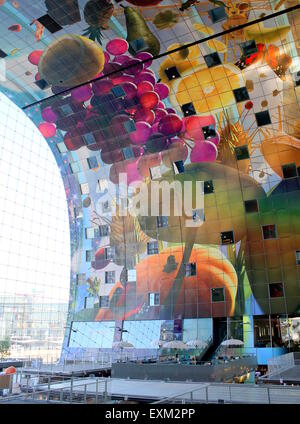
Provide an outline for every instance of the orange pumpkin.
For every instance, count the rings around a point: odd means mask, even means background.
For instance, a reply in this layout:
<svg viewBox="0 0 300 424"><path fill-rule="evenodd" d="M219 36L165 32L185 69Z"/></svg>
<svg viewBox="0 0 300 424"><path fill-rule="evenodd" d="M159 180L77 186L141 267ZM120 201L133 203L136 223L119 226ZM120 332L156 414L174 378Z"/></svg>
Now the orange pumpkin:
<svg viewBox="0 0 300 424"><path fill-rule="evenodd" d="M176 316L180 314L185 317L196 316L220 316L233 315L237 288L237 277L235 269L232 265L217 248L211 247L195 247L192 251L189 260L190 263L196 263L196 276L184 277L181 286L178 296L173 298L173 305L167 305L168 298L183 257L184 246L179 247L169 248L162 251L158 254L149 256L136 265L137 274L137 300L143 298L147 301L148 293L160 292L160 304L167 308L171 307ZM211 288L224 288L225 298L225 302L211 302Z"/></svg>

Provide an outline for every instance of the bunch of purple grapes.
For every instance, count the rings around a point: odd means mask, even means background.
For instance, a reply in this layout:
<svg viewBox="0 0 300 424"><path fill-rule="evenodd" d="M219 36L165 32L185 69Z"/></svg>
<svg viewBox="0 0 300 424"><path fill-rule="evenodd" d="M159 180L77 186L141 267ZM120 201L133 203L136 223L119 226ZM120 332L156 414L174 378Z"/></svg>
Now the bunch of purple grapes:
<svg viewBox="0 0 300 424"><path fill-rule="evenodd" d="M101 151L101 159L106 164L112 165L110 169L110 180L117 184L120 172L127 174L128 183L150 176L150 168L158 166L163 162L167 167L171 167L173 162L186 160L191 149L190 157L192 162L216 160L218 138L217 132L211 141L202 130L203 126L210 128L210 137L216 124L213 116L204 117L195 116L192 123L186 118L180 118L174 109L165 107L163 100L169 96L169 89L167 85L157 81L154 73L150 68L153 57L149 52L140 52L133 57L128 55L128 44L126 40L119 38L107 42L105 53L105 65L99 79L80 87L70 90L70 95L59 96L50 104L43 107L42 116L45 121L66 132L64 138L67 149L71 151L84 146L93 151ZM52 91L58 90L54 86Z"/></svg>

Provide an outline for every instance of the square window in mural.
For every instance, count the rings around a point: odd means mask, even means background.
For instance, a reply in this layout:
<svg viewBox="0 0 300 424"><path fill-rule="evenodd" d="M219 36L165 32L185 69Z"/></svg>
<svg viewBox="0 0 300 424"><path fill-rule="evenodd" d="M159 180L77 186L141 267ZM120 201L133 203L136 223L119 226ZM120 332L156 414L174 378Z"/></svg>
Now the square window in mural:
<svg viewBox="0 0 300 424"><path fill-rule="evenodd" d="M136 126L134 120L130 119L131 120L125 121L123 125L126 132L129 133L136 131Z"/></svg>
<svg viewBox="0 0 300 424"><path fill-rule="evenodd" d="M216 131L213 125L209 125L209 126L202 127L202 131L204 136L204 139L207 140L216 136Z"/></svg>
<svg viewBox="0 0 300 424"><path fill-rule="evenodd" d="M86 146L88 146L96 144L96 140L94 134L92 133L87 133L82 135L82 138Z"/></svg>
<svg viewBox="0 0 300 424"><path fill-rule="evenodd" d="M163 227L167 227L168 225L168 217L164 216L158 216L157 219L157 226L158 228Z"/></svg>
<svg viewBox="0 0 300 424"><path fill-rule="evenodd" d="M129 269L127 273L127 282L132 282L130 283L136 282L136 270L134 269Z"/></svg>
<svg viewBox="0 0 300 424"><path fill-rule="evenodd" d="M208 68L211 68L222 64L222 62L217 52L214 52L204 56L204 59Z"/></svg>
<svg viewBox="0 0 300 424"><path fill-rule="evenodd" d="M288 164L282 165L282 172L284 179L291 178L297 177L297 168L295 163L292 163Z"/></svg>
<svg viewBox="0 0 300 424"><path fill-rule="evenodd" d="M46 14L37 19L37 21L41 23L47 30L53 34L61 30L62 30L62 26L57 23L49 14Z"/></svg>
<svg viewBox="0 0 300 424"><path fill-rule="evenodd" d="M124 160L128 160L129 159L134 158L134 154L133 150L131 146L125 148L124 149L123 147L122 152Z"/></svg>
<svg viewBox="0 0 300 424"><path fill-rule="evenodd" d="M100 296L99 299L99 308L109 308L109 296Z"/></svg>
<svg viewBox="0 0 300 424"><path fill-rule="evenodd" d="M213 181L211 180L207 180L209 181L204 181L204 194L210 194L214 192L214 188Z"/></svg>
<svg viewBox="0 0 300 424"><path fill-rule="evenodd" d="M93 250L87 250L86 253L86 262L90 262L95 260L95 254Z"/></svg>
<svg viewBox="0 0 300 424"><path fill-rule="evenodd" d="M275 239L277 236L276 229L276 225L272 224L270 225L268 225L262 226L263 233L263 237L265 240L268 239Z"/></svg>
<svg viewBox="0 0 300 424"><path fill-rule="evenodd" d="M177 66L173 66L173 67L168 68L164 70L165 73L169 81L179 78L180 78L181 75L176 67Z"/></svg>
<svg viewBox="0 0 300 424"><path fill-rule="evenodd" d="M109 226L107 225L100 225L98 229L99 231L99 237L104 237L109 236Z"/></svg>
<svg viewBox="0 0 300 424"><path fill-rule="evenodd" d="M208 11L208 13L211 19L212 23L216 23L227 19L227 16L225 7L221 6L216 8L215 8Z"/></svg>
<svg viewBox="0 0 300 424"><path fill-rule="evenodd" d="M147 48L148 47L146 42L144 38L138 38L140 39L133 40L129 42L131 49L136 53L145 51Z"/></svg>
<svg viewBox="0 0 300 424"><path fill-rule="evenodd" d="M234 244L234 236L233 231L229 231L225 232L221 232L221 244L224 245L230 244Z"/></svg>
<svg viewBox="0 0 300 424"><path fill-rule="evenodd" d="M243 146L236 147L234 148L235 154L237 160L242 160L249 159L250 157L248 147L247 145L243 145Z"/></svg>
<svg viewBox="0 0 300 424"><path fill-rule="evenodd" d="M103 192L108 189L108 181L105 179L102 179L98 180L98 185L100 192Z"/></svg>
<svg viewBox="0 0 300 424"><path fill-rule="evenodd" d="M92 156L94 157L91 157L87 159L88 165L90 169L94 169L98 168L99 164L98 163L97 157L96 156Z"/></svg>
<svg viewBox="0 0 300 424"><path fill-rule="evenodd" d="M74 162L70 164L71 172L74 173L79 173L81 171L80 162Z"/></svg>
<svg viewBox="0 0 300 424"><path fill-rule="evenodd" d="M238 103L248 100L249 100L249 95L248 91L246 87L242 87L234 90L233 91L234 96L237 104Z"/></svg>
<svg viewBox="0 0 300 424"><path fill-rule="evenodd" d="M114 260L115 256L115 247L107 247L105 250L105 256L107 260Z"/></svg>
<svg viewBox="0 0 300 424"><path fill-rule="evenodd" d="M66 153L68 151L64 142L59 142L61 143L57 143L56 146L59 152L62 153Z"/></svg>
<svg viewBox="0 0 300 424"><path fill-rule="evenodd" d="M195 276L196 274L196 263L186 263L185 266L185 275L186 277Z"/></svg>
<svg viewBox="0 0 300 424"><path fill-rule="evenodd" d="M87 183L82 183L84 184L80 184L80 186L81 194L84 195L89 193L89 184Z"/></svg>
<svg viewBox="0 0 300 424"><path fill-rule="evenodd" d="M4 58L8 56L1 48L0 51L0 58Z"/></svg>
<svg viewBox="0 0 300 424"><path fill-rule="evenodd" d="M299 250L295 252L296 256L296 264L299 265L300 265L300 250Z"/></svg>
<svg viewBox="0 0 300 424"><path fill-rule="evenodd" d="M161 167L159 166L154 166L156 167L152 167L148 170L150 170L150 176L152 180L157 179L159 179L161 176Z"/></svg>
<svg viewBox="0 0 300 424"><path fill-rule="evenodd" d="M224 288L212 288L211 291L211 299L212 303L220 302L224 302L225 301L225 297Z"/></svg>
<svg viewBox="0 0 300 424"><path fill-rule="evenodd" d="M244 42L240 44L240 45L242 52L243 56L245 56L246 57L258 52L258 49L255 41L253 40L248 40Z"/></svg>
<svg viewBox="0 0 300 424"><path fill-rule="evenodd" d="M267 125L271 124L271 118L268 110L264 111L263 111L256 113L255 112L256 122L257 120L257 125L258 127Z"/></svg>
<svg viewBox="0 0 300 424"><path fill-rule="evenodd" d="M188 103L181 105L181 109L185 117L186 116L191 116L196 114L197 113L192 102Z"/></svg>
<svg viewBox="0 0 300 424"><path fill-rule="evenodd" d="M45 90L49 88L50 86L44 79L40 79L34 82L36 86L42 90Z"/></svg>
<svg viewBox="0 0 300 424"><path fill-rule="evenodd" d="M120 86L115 86L111 88L111 91L116 98L121 98L125 96L125 92L123 88Z"/></svg>
<svg viewBox="0 0 300 424"><path fill-rule="evenodd" d="M250 200L244 201L244 204L246 213L251 213L258 212L258 203L256 199L252 199L254 200Z"/></svg>
<svg viewBox="0 0 300 424"><path fill-rule="evenodd" d="M281 283L273 283L269 284L269 294L270 298L274 298L283 297L284 295L284 291L283 284Z"/></svg>
<svg viewBox="0 0 300 424"><path fill-rule="evenodd" d="M173 168L174 172L176 175L182 173L184 173L184 163L181 159L180 161L173 162Z"/></svg>
<svg viewBox="0 0 300 424"><path fill-rule="evenodd" d="M62 113L65 117L72 115L73 115L74 112L73 111L72 107L68 104L63 104L62 106L61 104L59 108Z"/></svg>
<svg viewBox="0 0 300 424"><path fill-rule="evenodd" d="M105 284L115 284L116 276L116 272L114 271L106 271L105 274Z"/></svg>
<svg viewBox="0 0 300 424"><path fill-rule="evenodd" d="M148 242L147 245L147 254L149 255L158 254L159 252L158 246L158 242L156 241L151 241L153 242Z"/></svg>
<svg viewBox="0 0 300 424"><path fill-rule="evenodd" d="M151 306L156 306L160 305L160 294L158 293L148 293L148 305Z"/></svg>
<svg viewBox="0 0 300 424"><path fill-rule="evenodd" d="M102 202L102 211L103 213L107 213L111 212L111 205L109 201L108 200L104 202Z"/></svg>

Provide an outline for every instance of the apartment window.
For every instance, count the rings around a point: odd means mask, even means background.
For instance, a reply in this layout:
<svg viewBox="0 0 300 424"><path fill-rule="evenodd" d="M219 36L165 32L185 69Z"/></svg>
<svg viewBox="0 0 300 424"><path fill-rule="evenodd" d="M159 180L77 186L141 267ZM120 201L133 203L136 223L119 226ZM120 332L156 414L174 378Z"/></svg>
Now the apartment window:
<svg viewBox="0 0 300 424"><path fill-rule="evenodd" d="M133 150L131 146L124 148L122 150L124 160L127 160L135 157L134 156Z"/></svg>
<svg viewBox="0 0 300 424"><path fill-rule="evenodd" d="M108 181L105 179L102 179L98 180L98 185L100 192L103 192L108 189Z"/></svg>
<svg viewBox="0 0 300 424"><path fill-rule="evenodd" d="M244 201L244 204L246 213L251 213L258 212L258 203L256 199L252 199L254 200L250 200Z"/></svg>
<svg viewBox="0 0 300 424"><path fill-rule="evenodd" d="M213 125L209 125L209 126L202 127L202 131L205 139L208 140L216 136L216 131Z"/></svg>
<svg viewBox="0 0 300 424"><path fill-rule="evenodd" d="M148 305L151 306L156 306L160 305L160 294L158 293L148 293Z"/></svg>
<svg viewBox="0 0 300 424"><path fill-rule="evenodd" d="M157 219L157 227L159 228L163 227L167 227L168 225L168 217L164 216L158 216Z"/></svg>
<svg viewBox="0 0 300 424"><path fill-rule="evenodd" d="M296 264L299 265L300 265L300 250L299 250L295 252L296 254Z"/></svg>
<svg viewBox="0 0 300 424"><path fill-rule="evenodd" d="M225 7L221 6L216 8L215 8L208 11L208 13L211 19L212 23L216 23L221 21L227 19L227 16Z"/></svg>
<svg viewBox="0 0 300 424"><path fill-rule="evenodd" d="M62 153L66 153L68 150L64 142L59 142L61 143L57 143L56 146L59 152Z"/></svg>
<svg viewBox="0 0 300 424"><path fill-rule="evenodd" d="M4 58L8 56L4 51L0 49L0 58Z"/></svg>
<svg viewBox="0 0 300 424"><path fill-rule="evenodd" d="M204 181L204 194L209 194L214 192L214 188L213 181L211 180L207 180L209 181Z"/></svg>
<svg viewBox="0 0 300 424"><path fill-rule="evenodd" d="M147 245L147 254L149 255L158 254L159 252L158 246L158 242L156 241L152 241L154 242L148 242Z"/></svg>
<svg viewBox="0 0 300 424"><path fill-rule="evenodd" d="M99 299L99 308L109 308L109 296L100 296Z"/></svg>
<svg viewBox="0 0 300 424"><path fill-rule="evenodd" d="M136 282L136 270L134 269L129 269L127 272L127 281L130 282Z"/></svg>
<svg viewBox="0 0 300 424"><path fill-rule="evenodd" d="M107 213L111 211L111 208L110 203L108 200L104 202L102 202L102 211L103 213Z"/></svg>
<svg viewBox="0 0 300 424"><path fill-rule="evenodd" d="M235 96L236 103L238 103L249 100L249 95L248 91L246 87L243 87L233 90L234 98Z"/></svg>
<svg viewBox="0 0 300 424"><path fill-rule="evenodd" d="M93 250L87 250L86 253L86 262L91 262L95 260L95 254Z"/></svg>
<svg viewBox="0 0 300 424"><path fill-rule="evenodd" d="M81 194L84 195L89 193L89 187L88 183L82 183L84 184L80 184L80 186Z"/></svg>
<svg viewBox="0 0 300 424"><path fill-rule="evenodd" d="M87 240L88 239L93 239L95 236L95 228L91 228L93 227L89 228L86 228L85 231Z"/></svg>
<svg viewBox="0 0 300 424"><path fill-rule="evenodd" d="M85 309L89 309L94 308L94 298L92 297L85 297L85 301L84 306Z"/></svg>
<svg viewBox="0 0 300 424"><path fill-rule="evenodd" d="M288 164L282 165L282 170L283 176L285 179L288 178L292 178L297 177L297 168L295 163L292 163Z"/></svg>
<svg viewBox="0 0 300 424"><path fill-rule="evenodd" d="M109 235L109 226L107 225L100 225L99 228L99 236L101 237L105 237Z"/></svg>
<svg viewBox="0 0 300 424"><path fill-rule="evenodd" d="M188 103L181 105L182 113L183 111L184 116L188 116L195 115L197 113L192 102Z"/></svg>
<svg viewBox="0 0 300 424"><path fill-rule="evenodd" d="M271 118L268 110L264 111L262 111L255 114L256 119L258 127L271 124Z"/></svg>
<svg viewBox="0 0 300 424"><path fill-rule="evenodd" d="M127 121L123 124L125 130L127 133L131 133L135 131L136 131L136 127L135 122L131 119Z"/></svg>
<svg viewBox="0 0 300 424"><path fill-rule="evenodd" d="M248 40L240 44L240 46L242 50L243 56L249 56L257 52L258 51L256 43L254 40Z"/></svg>
<svg viewBox="0 0 300 424"><path fill-rule="evenodd" d="M233 231L229 231L225 232L221 232L221 244L224 245L230 244L234 244L234 236Z"/></svg>
<svg viewBox="0 0 300 424"><path fill-rule="evenodd" d="M83 274L77 274L76 278L77 282L77 285L84 285L86 282L85 278L85 274L81 273Z"/></svg>
<svg viewBox="0 0 300 424"><path fill-rule="evenodd" d="M65 105L61 105L59 108L65 117L68 116L72 115L73 114L73 110L71 106L68 104L63 104Z"/></svg>
<svg viewBox="0 0 300 424"><path fill-rule="evenodd" d="M184 173L184 163L181 159L180 161L173 162L173 168L175 175L182 173Z"/></svg>
<svg viewBox="0 0 300 424"><path fill-rule="evenodd" d="M35 85L42 90L48 89L50 86L47 82L47 81L43 79L39 79L39 80L34 81Z"/></svg>
<svg viewBox="0 0 300 424"><path fill-rule="evenodd" d="M196 263L189 263L185 264L185 276L187 277L191 276L195 276L196 274Z"/></svg>
<svg viewBox="0 0 300 424"><path fill-rule="evenodd" d="M37 19L49 32L54 33L55 33L61 30L62 28L62 26L57 23L50 15L46 14L41 17Z"/></svg>
<svg viewBox="0 0 300 424"><path fill-rule="evenodd" d="M114 86L111 90L111 91L116 98L120 98L125 96L125 93L124 89L120 86Z"/></svg>
<svg viewBox="0 0 300 424"><path fill-rule="evenodd" d="M270 298L275 298L282 297L284 296L284 292L283 285L282 283L271 283L273 284L269 284L269 294Z"/></svg>
<svg viewBox="0 0 300 424"><path fill-rule="evenodd" d="M106 271L105 274L105 284L115 284L115 271Z"/></svg>
<svg viewBox="0 0 300 424"><path fill-rule="evenodd" d="M159 179L161 176L161 170L160 166L158 166L150 168L150 175L151 179Z"/></svg>
<svg viewBox="0 0 300 424"><path fill-rule="evenodd" d="M247 145L243 145L243 146L236 147L234 148L235 154L237 160L242 160L249 159L250 157L248 147Z"/></svg>
<svg viewBox="0 0 300 424"><path fill-rule="evenodd" d="M96 144L96 140L93 133L87 133L82 136L82 137L86 146L88 146Z"/></svg>
<svg viewBox="0 0 300 424"><path fill-rule="evenodd" d="M277 237L276 230L276 225L272 224L273 225L268 225L262 226L263 233L263 237L265 240L268 239L275 239Z"/></svg>
<svg viewBox="0 0 300 424"><path fill-rule="evenodd" d="M212 288L211 291L211 299L212 303L220 302L224 302L225 298L224 288Z"/></svg>
<svg viewBox="0 0 300 424"><path fill-rule="evenodd" d="M214 52L210 54L204 56L204 59L208 68L209 68L222 64L221 60L217 52Z"/></svg>
<svg viewBox="0 0 300 424"><path fill-rule="evenodd" d="M94 169L98 168L99 165L96 156L94 156L87 159L87 161L88 165L90 169Z"/></svg>
<svg viewBox="0 0 300 424"><path fill-rule="evenodd" d="M70 164L71 172L74 173L79 173L81 170L80 166L80 162L72 162L74 163Z"/></svg>
<svg viewBox="0 0 300 424"><path fill-rule="evenodd" d="M173 67L168 68L164 71L166 75L169 80L170 81L175 79L180 78L181 75L176 67L177 66L173 66Z"/></svg>
<svg viewBox="0 0 300 424"><path fill-rule="evenodd" d="M115 256L115 247L107 247L105 250L105 256L107 260L114 260Z"/></svg>

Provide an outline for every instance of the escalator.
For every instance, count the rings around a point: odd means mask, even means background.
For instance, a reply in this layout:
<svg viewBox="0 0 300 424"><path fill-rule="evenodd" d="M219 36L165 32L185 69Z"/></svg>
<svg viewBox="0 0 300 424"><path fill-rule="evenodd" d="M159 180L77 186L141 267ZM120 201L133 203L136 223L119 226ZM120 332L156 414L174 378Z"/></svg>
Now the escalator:
<svg viewBox="0 0 300 424"><path fill-rule="evenodd" d="M215 356L215 353L218 348L227 335L227 326L226 319L222 318L213 318L213 333L212 342L204 353L201 359L203 361L208 361L212 360Z"/></svg>

